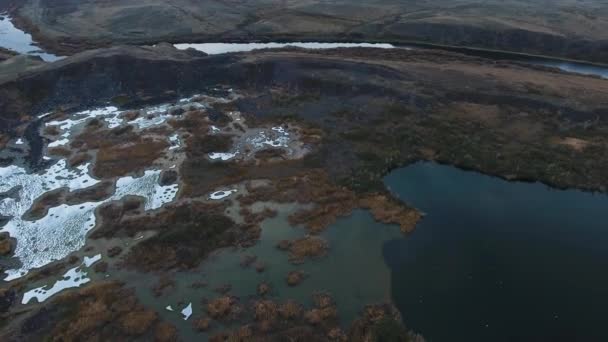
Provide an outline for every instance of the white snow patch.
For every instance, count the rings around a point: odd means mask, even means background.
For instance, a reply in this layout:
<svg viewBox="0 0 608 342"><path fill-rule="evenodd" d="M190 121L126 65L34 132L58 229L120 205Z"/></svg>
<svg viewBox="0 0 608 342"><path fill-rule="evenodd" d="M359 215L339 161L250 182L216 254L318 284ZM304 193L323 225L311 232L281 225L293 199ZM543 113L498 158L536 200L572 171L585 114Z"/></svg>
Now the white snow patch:
<svg viewBox="0 0 608 342"><path fill-rule="evenodd" d="M87 272L83 271L81 267L89 267L101 259L101 253L92 257L84 257L83 263L79 266L68 270L61 279L57 280L51 288L45 290L48 286L39 287L26 292L22 299L22 304L28 304L35 297L40 304L50 297L60 292L65 289L78 287L91 281L87 276Z"/></svg>
<svg viewBox="0 0 608 342"><path fill-rule="evenodd" d="M169 137L169 141L171 145L169 148L169 150L177 149L177 148L181 147L181 143L178 134L175 134Z"/></svg>
<svg viewBox="0 0 608 342"><path fill-rule="evenodd" d="M24 143L22 139L23 138L19 138L15 143L17 145L23 145Z"/></svg>
<svg viewBox="0 0 608 342"><path fill-rule="evenodd" d="M225 198L229 196L233 193L237 193L237 189L233 189L231 190L224 190L213 192L214 193L210 194L209 199L214 200L219 200Z"/></svg>
<svg viewBox="0 0 608 342"><path fill-rule="evenodd" d="M91 266L102 258L101 254L97 254L96 256L90 257L85 256L84 259L83 263L86 267L90 267Z"/></svg>
<svg viewBox="0 0 608 342"><path fill-rule="evenodd" d="M0 201L0 215L12 217L2 230L17 240L15 255L22 263L21 268L8 270L5 280L9 281L25 275L29 270L41 267L55 260L61 259L84 246L87 232L95 226L95 209L105 202L119 200L128 195L140 196L145 199L145 210L154 210L173 200L178 192L178 184L164 186L158 185L161 170L148 170L140 178L124 177L117 180L115 194L108 199L97 202L89 202L73 205L62 204L56 207L50 208L46 216L36 221L24 221L21 216L32 206L35 199L47 191L65 187L71 191L93 185L99 182L87 175L88 165L79 166L76 170L65 170L65 160L60 160L43 174L27 174L24 169L14 166L0 168L0 192L8 191L16 186L20 186L18 201L12 198L6 198Z"/></svg>
<svg viewBox="0 0 608 342"><path fill-rule="evenodd" d="M63 146L69 143L69 139L66 138L62 138L64 139L57 140L50 143L48 145L49 148L61 146Z"/></svg>
<svg viewBox="0 0 608 342"><path fill-rule="evenodd" d="M239 152L231 153L222 153L214 152L209 154L209 158L213 160L215 160L219 159L223 161L226 161L231 159L235 157L238 153Z"/></svg>
<svg viewBox="0 0 608 342"><path fill-rule="evenodd" d="M168 311L174 311L174 310L171 305L167 305L165 309Z"/></svg>

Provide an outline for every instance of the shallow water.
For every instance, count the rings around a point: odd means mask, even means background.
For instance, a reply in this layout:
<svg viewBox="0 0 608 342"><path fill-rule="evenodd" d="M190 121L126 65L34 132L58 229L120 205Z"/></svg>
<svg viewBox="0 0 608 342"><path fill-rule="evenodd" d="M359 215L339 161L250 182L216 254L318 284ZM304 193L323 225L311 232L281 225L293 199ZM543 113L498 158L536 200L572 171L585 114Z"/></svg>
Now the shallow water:
<svg viewBox="0 0 608 342"><path fill-rule="evenodd" d="M302 228L288 226L287 217L294 207L282 205L274 208L281 210L278 217L264 221L260 241L254 246L244 250L226 249L209 257L197 271L177 273L174 278L177 284L175 289L162 298L155 298L150 289L155 280L139 274L121 274L111 275L142 286L136 286L139 298L145 304L158 310L164 318L175 324L186 339L201 338L200 334L194 332L191 321L184 321L180 311L191 302L193 306L193 315L190 320L206 316L201 300L219 297L216 288L229 284L231 288L228 294L239 297L241 305L257 298L257 285L263 282L270 284L272 288L269 298L281 302L291 298L308 307L312 306L312 295L318 291L330 293L336 302L341 323L347 327L367 304L390 302L390 271L383 259L382 246L388 241L403 238L398 226L377 224L368 212L359 210L349 217L341 219L322 235L330 244L330 251L326 257L299 265L293 265L288 262L288 253L277 249L278 242L285 239L295 239L305 236L306 231ZM308 276L298 286L290 287L286 285L286 275L292 270L303 270ZM263 262L267 268L259 274L253 266L244 269L240 264L243 256L257 256L257 261ZM203 288L191 288L192 283L205 281L208 285ZM166 306L171 306L174 311L167 311Z"/></svg>
<svg viewBox="0 0 608 342"><path fill-rule="evenodd" d="M524 341L566 340L591 341L608 340L608 331L604 329L605 309L608 305L608 223L608 196L571 190L559 191L537 183L516 183L432 163L420 163L393 171L384 181L399 197L428 214L409 238L390 241L384 247L385 258L392 271L393 298L409 326L432 341Z"/></svg>
<svg viewBox="0 0 608 342"><path fill-rule="evenodd" d="M31 35L15 27L11 21L11 18L1 13L0 16L4 18L0 20L0 47L15 51L22 54L26 54L35 56L39 56L46 61L54 61L60 59L61 57L42 51L34 42Z"/></svg>
<svg viewBox="0 0 608 342"><path fill-rule="evenodd" d="M590 64L571 62L567 62L555 60L533 60L527 61L532 64L540 65L557 68L561 70L573 73L598 76L605 79L608 79L608 68L598 66Z"/></svg>

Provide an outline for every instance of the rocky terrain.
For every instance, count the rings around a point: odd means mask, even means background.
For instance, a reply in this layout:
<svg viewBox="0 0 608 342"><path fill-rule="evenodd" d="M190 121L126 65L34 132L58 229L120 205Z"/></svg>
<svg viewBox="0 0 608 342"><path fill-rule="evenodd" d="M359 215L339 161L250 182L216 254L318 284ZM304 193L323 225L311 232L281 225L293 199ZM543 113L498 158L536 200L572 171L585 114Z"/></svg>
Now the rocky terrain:
<svg viewBox="0 0 608 342"><path fill-rule="evenodd" d="M377 221L398 226L405 235L413 230L423 214L395 198L384 186L381 179L391 169L421 160L432 160L509 179L539 181L559 187L607 191L608 82L599 78L565 73L558 70L429 50L340 49L316 51L293 48L211 56L192 50L180 51L165 43L153 47L120 46L84 52L57 62L6 73L0 80L1 176L16 185L0 190L0 203L21 203L10 210L16 215L0 222L6 228L51 229L58 209L87 226L61 241L2 236L0 266L12 280L0 290L1 339L27 340L45 336L57 340L88 339L141 339L174 340L184 334L135 294L137 277L121 277L122 272L158 278L158 284L146 291L160 297L173 288L171 274L192 271L217 251L231 247L246 250L257 243L265 220L277 216L276 204L295 204L288 223L306 230L307 236L278 244L292 265L321 261L333 250L319 235L341 217L357 209L368 210ZM312 303L295 303L273 296L272 288L279 283L257 284L257 298L236 298L230 295L230 284L218 291L218 298L189 304L181 312L188 320L194 307L191 329L214 340L296 339L307 340L422 340L403 326L398 314L389 304L372 303L346 328L339 323L340 308L322 288L312 295ZM44 284L63 274L74 274L93 283L64 292L41 303L25 300L25 294L40 299L53 289L43 288L31 293L32 284ZM306 280L307 275L295 269L280 280L293 287ZM264 266L251 259L241 264L264 273ZM17 168L29 171L26 181L8 172ZM51 176L58 184L33 187ZM32 188L28 196L20 187Z"/></svg>
<svg viewBox="0 0 608 342"><path fill-rule="evenodd" d="M90 48L119 43L140 44L152 44L160 41L191 42L300 40L317 41L386 41L400 43L413 41L484 48L571 58L597 62L608 63L608 3L604 0L544 0L522 1L441 0L417 1L382 0L368 1L279 1L275 0L255 1L193 1L189 0L155 1L119 0L93 1L1 0L0 6L10 10L18 25L34 35L35 39L52 52L68 54Z"/></svg>

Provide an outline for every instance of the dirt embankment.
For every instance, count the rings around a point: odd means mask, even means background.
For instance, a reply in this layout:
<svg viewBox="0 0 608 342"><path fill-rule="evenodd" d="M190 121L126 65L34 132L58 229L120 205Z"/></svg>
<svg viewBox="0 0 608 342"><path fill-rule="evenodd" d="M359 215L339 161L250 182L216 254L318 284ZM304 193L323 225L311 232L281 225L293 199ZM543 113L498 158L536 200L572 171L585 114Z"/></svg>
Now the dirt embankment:
<svg viewBox="0 0 608 342"><path fill-rule="evenodd" d="M65 54L118 44L153 44L160 41L182 42L273 41L279 40L294 41L353 41L422 42L484 48L563 57L608 63L608 8L599 1L573 2L569 0L552 1L549 6L543 1L517 2L469 0L461 1L433 0L422 2L376 1L372 4L362 3L311 0L304 3L287 3L276 0L257 2L212 2L198 3L186 0L164 1L110 0L102 3L90 1L43 1L29 0L22 3L9 2L16 25L28 32L49 51Z"/></svg>

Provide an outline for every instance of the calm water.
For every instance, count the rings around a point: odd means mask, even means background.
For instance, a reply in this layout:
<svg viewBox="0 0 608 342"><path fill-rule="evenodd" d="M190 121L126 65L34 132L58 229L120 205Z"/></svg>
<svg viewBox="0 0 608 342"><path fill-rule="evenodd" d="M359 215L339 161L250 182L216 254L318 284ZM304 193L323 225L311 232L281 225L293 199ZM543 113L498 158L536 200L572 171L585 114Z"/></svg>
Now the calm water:
<svg viewBox="0 0 608 342"><path fill-rule="evenodd" d="M15 51L19 53L39 56L46 61L53 61L59 59L60 57L45 52L35 45L31 35L16 28L12 23L10 17L0 13L0 15L3 19L0 20L0 47Z"/></svg>
<svg viewBox="0 0 608 342"><path fill-rule="evenodd" d="M209 257L198 270L174 273L172 277L176 282L176 289L159 298L153 297L150 287L157 282L154 275L119 271L110 275L111 279L125 280L135 286L140 300L146 305L159 311L162 317L175 325L186 340L205 340L208 336L194 332L191 321L205 315L205 308L201 303L203 299L212 299L220 296L215 289L227 284L232 286L228 294L239 297L241 304L257 298L257 285L263 282L270 284L272 288L269 298L279 301L293 299L307 307L312 307L312 295L317 292L326 292L331 294L337 305L341 324L347 328L367 304L389 302L391 298L391 272L384 260L382 248L386 242L404 237L397 226L377 223L367 211L357 210L350 216L339 220L320 236L328 241L331 250L326 257L299 265L289 264L287 253L276 248L278 242L285 239L299 239L307 234L302 227L291 227L286 218L295 208L289 205L274 205L281 212L278 216L263 222L261 240L252 247L245 249L225 249ZM257 273L253 267L245 269L240 265L243 256L254 256L267 267L263 273ZM303 270L308 277L296 287L286 286L286 275L293 270ZM193 305L193 317L186 322L178 312L191 301ZM192 283L206 281L207 287L193 289ZM164 308L169 304L176 310L172 313Z"/></svg>
<svg viewBox="0 0 608 342"><path fill-rule="evenodd" d="M434 341L608 341L608 331L605 326L608 301L608 196L574 191L558 191L541 184L511 183L495 178L431 163L420 163L392 172L384 181L400 197L428 214L407 239L396 239L383 245L385 260L392 270L393 298L409 326Z"/></svg>
<svg viewBox="0 0 608 342"><path fill-rule="evenodd" d="M310 42L291 42L285 43L272 42L268 43L211 43L189 44L175 44L174 46L179 49L186 49L191 48L210 54L219 54L235 52L246 52L261 49L274 49L288 47L296 47L310 49L328 49L346 47L346 48L359 47L368 47L389 49L394 47L393 45L380 43L332 43Z"/></svg>

